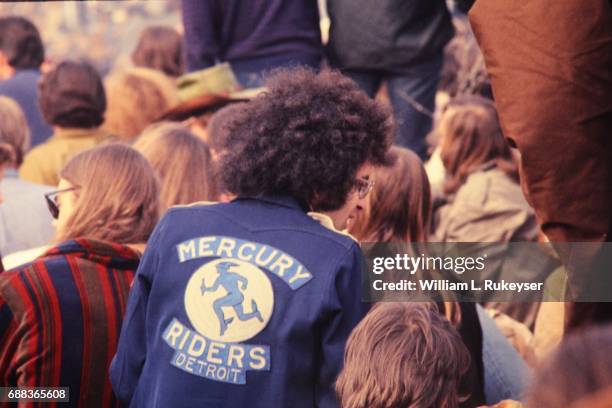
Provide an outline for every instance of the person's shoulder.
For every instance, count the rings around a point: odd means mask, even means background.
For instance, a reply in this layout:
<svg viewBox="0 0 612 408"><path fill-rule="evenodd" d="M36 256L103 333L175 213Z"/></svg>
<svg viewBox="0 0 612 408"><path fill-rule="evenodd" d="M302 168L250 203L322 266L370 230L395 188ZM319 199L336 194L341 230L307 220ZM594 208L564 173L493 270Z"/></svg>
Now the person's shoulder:
<svg viewBox="0 0 612 408"><path fill-rule="evenodd" d="M175 220L188 219L196 214L207 213L211 213L216 212L216 207L224 205L221 203L210 201L199 201L188 204L184 204L174 205L169 208L161 219Z"/></svg>
<svg viewBox="0 0 612 408"><path fill-rule="evenodd" d="M44 157L47 153L49 149L53 144L54 141L50 138L44 142L34 147L25 154L24 160L24 164L29 160L33 158L38 159L36 158Z"/></svg>
<svg viewBox="0 0 612 408"><path fill-rule="evenodd" d="M27 269L32 266L38 258L51 248L49 245L43 246L27 249L11 253L3 257L2 261L7 271L17 271Z"/></svg>
<svg viewBox="0 0 612 408"><path fill-rule="evenodd" d="M0 94L10 96L15 92L18 87L17 79L14 75L13 77L2 80L0 80Z"/></svg>
<svg viewBox="0 0 612 408"><path fill-rule="evenodd" d="M19 178L7 178L3 180L3 190L5 194L5 202L12 201L10 196L17 194L21 199L25 196L36 196L37 198L41 195L54 190L53 186L44 185L35 183Z"/></svg>
<svg viewBox="0 0 612 408"><path fill-rule="evenodd" d="M324 228L321 231L327 238L339 243L348 249L349 248L354 246L358 246L358 242L356 238L346 231L339 230L334 226L333 221L330 217L325 214L316 212L309 212L308 215L310 217Z"/></svg>
<svg viewBox="0 0 612 408"><path fill-rule="evenodd" d="M283 217L283 220L269 220L269 223L248 211L247 207L240 203L232 202L226 203L198 202L187 205L173 206L168 210L163 218L170 225L193 223L195 219L206 219L210 224L222 220L233 223L252 231L279 231L292 232L302 235L312 245L321 244L322 246L337 245L347 250L356 244L356 240L347 233L336 230L331 223L331 219L327 220L323 217L314 216L298 211L290 211L290 217ZM290 222L286 221L290 218Z"/></svg>
<svg viewBox="0 0 612 408"><path fill-rule="evenodd" d="M26 251L15 253L8 257L3 258L3 264L8 269L4 272L0 273L0 293L4 293L8 287L12 286L13 288L17 283L20 287L29 283L34 274L39 277L46 272L45 260L36 258L41 254L39 253L34 254L29 251Z"/></svg>
<svg viewBox="0 0 612 408"><path fill-rule="evenodd" d="M57 172L61 166L59 163L60 156L50 140L35 147L27 153L19 170L19 174L22 179L33 183L51 185L57 184L54 180Z"/></svg>
<svg viewBox="0 0 612 408"><path fill-rule="evenodd" d="M495 169L486 171L482 170L475 171L468 175L464 183L459 188L456 193L454 200L455 205L459 204L469 207L481 207L489 194L489 191L492 185L496 182L499 175Z"/></svg>

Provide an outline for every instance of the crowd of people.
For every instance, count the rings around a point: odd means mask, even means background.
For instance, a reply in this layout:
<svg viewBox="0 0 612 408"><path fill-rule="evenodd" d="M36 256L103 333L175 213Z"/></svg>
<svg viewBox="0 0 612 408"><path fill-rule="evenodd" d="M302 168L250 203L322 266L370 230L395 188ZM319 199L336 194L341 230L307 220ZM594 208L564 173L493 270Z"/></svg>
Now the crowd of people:
<svg viewBox="0 0 612 408"><path fill-rule="evenodd" d="M183 32L167 26L146 27L130 57L133 65L102 76L90 62L69 60L46 63L45 48L37 27L25 17L0 15L0 387L69 387L69 406L341 407L345 408L428 407L610 407L612 370L607 366L612 335L606 304L581 305L546 302L467 303L451 296L425 302L363 301L363 244L411 244L467 242L534 242L558 239L563 226L547 224L548 208L540 197L544 178L533 178L533 141L525 143L499 105L515 109L504 97L506 79L493 70L489 81L481 59L480 74L473 74L478 46L464 15L474 1L412 0L326 0L330 20L329 43L322 44L318 2L309 0L247 2L239 0L181 0ZM576 271L575 257L553 253L522 272L528 281L553 277L553 269ZM477 37L485 52L489 46L482 2L476 2ZM612 21L612 13L599 10L603 21Z"/></svg>

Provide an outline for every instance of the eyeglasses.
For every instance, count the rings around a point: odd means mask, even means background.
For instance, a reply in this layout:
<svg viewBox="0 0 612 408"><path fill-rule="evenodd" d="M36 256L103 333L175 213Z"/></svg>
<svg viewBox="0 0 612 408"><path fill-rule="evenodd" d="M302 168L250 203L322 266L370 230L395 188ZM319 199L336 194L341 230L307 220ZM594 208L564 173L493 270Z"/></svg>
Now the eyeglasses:
<svg viewBox="0 0 612 408"><path fill-rule="evenodd" d="M357 191L358 195L360 199L364 199L370 192L374 186L374 180L368 179L356 179L355 182L355 187Z"/></svg>
<svg viewBox="0 0 612 408"><path fill-rule="evenodd" d="M73 187L65 189L54 191L53 192L45 193L44 196L49 210L53 218L56 219L58 218L60 210L57 201L57 196L61 193L72 191L78 189L78 187Z"/></svg>

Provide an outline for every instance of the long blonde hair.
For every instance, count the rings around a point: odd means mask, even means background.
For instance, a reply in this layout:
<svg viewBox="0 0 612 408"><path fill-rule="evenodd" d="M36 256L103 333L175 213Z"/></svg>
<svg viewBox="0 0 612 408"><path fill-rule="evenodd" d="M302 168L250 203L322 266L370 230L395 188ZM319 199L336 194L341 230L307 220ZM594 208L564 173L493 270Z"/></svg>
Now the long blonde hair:
<svg viewBox="0 0 612 408"><path fill-rule="evenodd" d="M206 144L182 125L168 122L153 124L143 132L134 144L134 148L144 155L157 173L161 183L160 201L163 211L173 205L190 203L200 201L214 201L218 199L218 192L216 184L210 151Z"/></svg>
<svg viewBox="0 0 612 408"><path fill-rule="evenodd" d="M154 171L144 157L131 147L123 144L110 144L87 150L73 157L60 172L60 178L65 179L75 187L76 202L74 211L56 236L58 242L79 237L83 237L109 241L124 244L146 242L159 218L158 184Z"/></svg>
<svg viewBox="0 0 612 408"><path fill-rule="evenodd" d="M142 130L155 121L178 102L178 96L174 82L159 71L145 68L133 68L127 71L115 73L108 77L105 82L108 98L108 104L103 127L109 132L125 140L131 141L135 139Z"/></svg>

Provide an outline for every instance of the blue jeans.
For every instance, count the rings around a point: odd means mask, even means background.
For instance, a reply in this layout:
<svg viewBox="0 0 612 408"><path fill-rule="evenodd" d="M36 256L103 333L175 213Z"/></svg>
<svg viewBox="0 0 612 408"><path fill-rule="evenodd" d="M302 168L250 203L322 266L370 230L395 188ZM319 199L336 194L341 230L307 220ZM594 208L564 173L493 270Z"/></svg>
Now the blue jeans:
<svg viewBox="0 0 612 408"><path fill-rule="evenodd" d="M429 60L403 69L401 73L378 70L343 70L344 74L351 78L371 97L375 96L383 81L387 82L388 91L398 129L396 137L396 144L411 149L425 161L427 154L427 144L425 139L432 126L432 117L435 106L435 97L439 80L439 76L443 61L443 55L441 54Z"/></svg>
<svg viewBox="0 0 612 408"><path fill-rule="evenodd" d="M230 62L233 71L238 81L243 88L256 88L264 86L266 75L271 71L277 68L287 68L299 66L305 66L318 71L320 64L320 57L308 55L302 56L297 56L265 57L248 59Z"/></svg>
<svg viewBox="0 0 612 408"><path fill-rule="evenodd" d="M477 310L483 334L483 357L485 388L485 395L487 404L494 404L505 399L520 400L530 381L530 369L518 353L499 329L493 319L478 305Z"/></svg>

